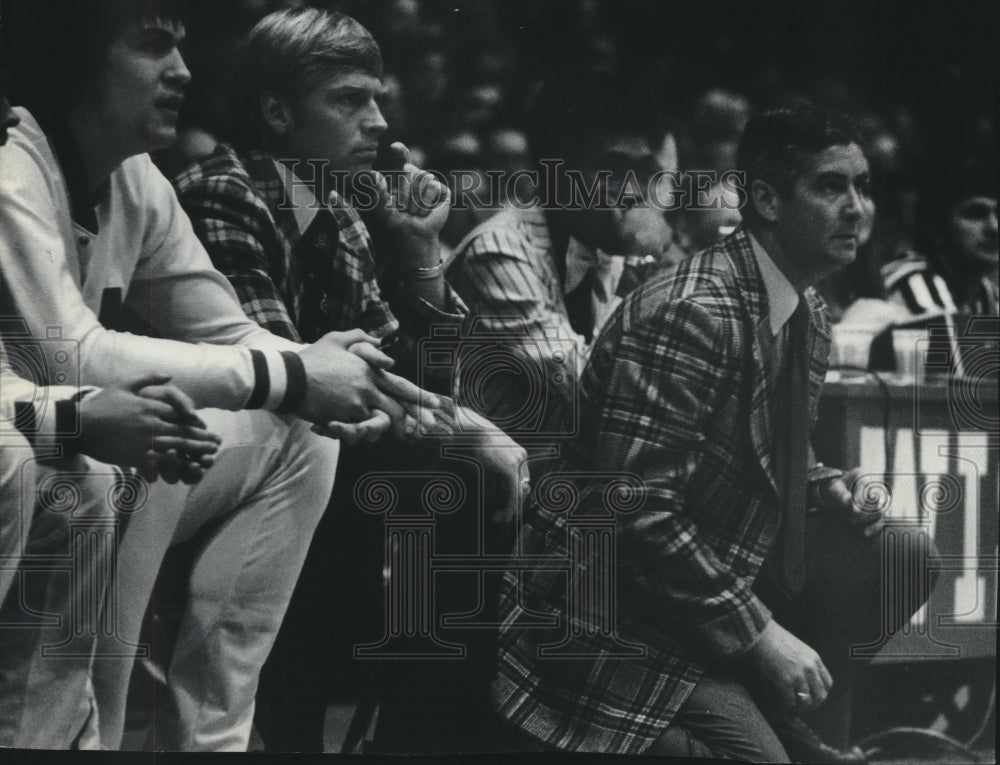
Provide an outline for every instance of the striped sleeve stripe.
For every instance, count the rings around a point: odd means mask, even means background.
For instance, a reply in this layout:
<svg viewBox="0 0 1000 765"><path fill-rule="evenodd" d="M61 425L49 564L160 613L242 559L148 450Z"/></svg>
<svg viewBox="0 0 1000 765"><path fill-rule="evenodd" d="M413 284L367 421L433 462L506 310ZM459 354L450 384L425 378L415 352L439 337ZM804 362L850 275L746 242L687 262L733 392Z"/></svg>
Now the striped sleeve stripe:
<svg viewBox="0 0 1000 765"><path fill-rule="evenodd" d="M273 411L278 408L285 397L287 385L287 375L285 369L285 363L280 353L274 350L251 349L250 353L253 367L255 381L253 390L244 408L249 409L266 408Z"/></svg>

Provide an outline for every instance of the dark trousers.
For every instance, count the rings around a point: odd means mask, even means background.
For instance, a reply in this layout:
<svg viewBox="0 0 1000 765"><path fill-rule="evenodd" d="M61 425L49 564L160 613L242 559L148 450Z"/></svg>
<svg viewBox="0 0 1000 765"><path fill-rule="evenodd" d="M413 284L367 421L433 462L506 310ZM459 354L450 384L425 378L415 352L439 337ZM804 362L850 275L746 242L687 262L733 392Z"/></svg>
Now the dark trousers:
<svg viewBox="0 0 1000 765"><path fill-rule="evenodd" d="M816 650L835 681L823 705L802 716L826 743L843 749L849 745L850 711L855 681L868 660L851 656L851 646L871 645L903 625L927 600L934 583L927 577L906 575L928 570L928 559L935 552L917 543L917 534L911 535L907 547L890 571L884 571L883 534L867 538L833 514L816 512L806 516L807 575L798 597L788 597L766 572L759 577L754 590L772 611L775 621ZM747 672L745 667L733 667L734 671L708 672L649 753L683 756L709 756L757 761L787 761L768 719L780 713L778 701L768 682Z"/></svg>
<svg viewBox="0 0 1000 765"><path fill-rule="evenodd" d="M489 517L491 494L486 491L487 512L478 507L477 472L461 460L438 458L430 451L407 453L382 443L344 448L330 505L315 534L278 637L261 675L254 722L269 752L322 752L325 708L334 697L374 696L379 703L378 723L374 734L375 746L383 752L410 753L471 751L491 738L494 720L488 689L496 664L496 633L491 629L448 627L445 640L464 648L464 656L354 657L355 645L378 643L388 630L383 585L386 539L386 516L363 511L356 503L355 486L371 472L400 470L400 465L427 476L450 473L468 490L464 501L450 513L433 515L433 551L439 555L467 554L477 540L479 517ZM439 629L441 615L470 612L483 605L488 619L496 600L497 574L480 578L469 572L434 573L432 623ZM397 509L418 515L425 502L425 481L418 476L394 479ZM511 542L509 536L487 535L487 553L504 553Z"/></svg>
<svg viewBox="0 0 1000 765"><path fill-rule="evenodd" d="M786 763L790 761L781 742L743 682L733 673L720 672L707 674L702 677L669 727L651 746L646 754L691 758L711 758L770 763Z"/></svg>
<svg viewBox="0 0 1000 765"><path fill-rule="evenodd" d="M332 686L353 696L362 687L377 688L381 709L375 739L381 749L396 752L469 751L492 738L492 714L487 694L494 647L490 631L479 630L462 635L448 632L471 648L465 661L359 662L352 658L353 643L376 640L381 632L382 520L350 509L354 477L374 467L373 455L344 450L354 465L343 464L331 509L320 525L278 640L262 675L255 721L270 751L322 751L323 717ZM841 747L848 745L851 702L855 680L867 661L850 657L850 646L875 643L887 631L895 631L927 598L930 588L917 582L906 598L907 608L886 608L884 601L895 590L882 574L882 535L869 539L837 518L818 513L807 516L807 577L799 597L789 599L763 574L754 587L780 624L817 650L835 681L829 697L822 706L805 717L826 743ZM788 760L767 719L778 712L768 684L732 668L705 676L651 753L773 761ZM470 600L445 588L438 613L464 610L449 599ZM894 621L883 623L883 613L896 615ZM463 734L460 746L455 743L456 731ZM911 548L909 555L927 554Z"/></svg>
<svg viewBox="0 0 1000 765"><path fill-rule="evenodd" d="M361 445L343 449L331 501L317 528L273 648L263 668L257 693L254 723L269 752L323 752L324 712L333 698L355 696L368 681L363 674L372 669L371 664L352 661L353 644L377 639L383 598L382 579L384 536L383 518L359 511L354 504L353 489L359 477L369 470L383 469L391 455L384 460L371 446Z"/></svg>

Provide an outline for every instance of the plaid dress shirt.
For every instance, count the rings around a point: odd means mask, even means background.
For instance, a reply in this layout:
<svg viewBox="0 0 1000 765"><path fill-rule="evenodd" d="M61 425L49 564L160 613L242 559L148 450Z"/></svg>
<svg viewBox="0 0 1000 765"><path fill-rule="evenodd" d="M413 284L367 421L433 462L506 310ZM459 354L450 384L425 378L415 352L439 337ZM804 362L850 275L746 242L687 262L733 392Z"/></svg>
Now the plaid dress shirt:
<svg viewBox="0 0 1000 765"><path fill-rule="evenodd" d="M752 589L776 536L783 516L772 463L771 376L765 333L769 333L767 295L746 234L740 229L710 250L656 276L627 297L595 343L582 380L581 429L554 470L537 482L516 551L540 563L520 573L506 571L502 588L499 670L492 689L495 706L509 721L552 746L569 750L640 754L664 731L707 667L732 661L750 649L771 617ZM804 293L810 313L806 357L809 361L808 423L814 425L828 356L829 334L825 306L812 289ZM606 548L585 545L584 526L612 523L615 537Z"/></svg>
<svg viewBox="0 0 1000 765"><path fill-rule="evenodd" d="M329 331L343 331L358 327L380 338L400 329L400 341L394 355L407 361L406 368L414 369L419 341L430 335L432 324L462 324L468 310L449 287L445 309L440 310L395 284L383 285L369 231L354 209L334 192L304 232L300 228L285 185L272 156L254 150L240 157L232 148L222 143L211 156L182 172L174 181L180 201L217 269L230 280L247 315L272 333L310 343Z"/></svg>

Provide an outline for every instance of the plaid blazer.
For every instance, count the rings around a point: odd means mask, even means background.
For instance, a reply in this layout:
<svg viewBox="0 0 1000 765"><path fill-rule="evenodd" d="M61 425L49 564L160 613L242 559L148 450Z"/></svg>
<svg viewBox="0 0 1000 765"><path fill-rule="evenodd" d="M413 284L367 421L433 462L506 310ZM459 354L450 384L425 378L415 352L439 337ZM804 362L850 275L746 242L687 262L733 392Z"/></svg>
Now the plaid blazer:
<svg viewBox="0 0 1000 765"><path fill-rule="evenodd" d="M212 155L181 173L174 181L180 201L216 266L231 282L247 315L271 332L296 340L307 334L310 342L326 331L344 330L359 326L378 336L397 329L398 324L379 292L369 234L355 212L347 206L328 206L334 216L328 231L313 239L304 240L290 205L286 203L286 188L269 155L254 150L242 158L226 145L221 143ZM325 327L304 327L302 320L307 285L322 274Z"/></svg>
<svg viewBox="0 0 1000 765"><path fill-rule="evenodd" d="M494 705L508 720L552 746L572 750L640 754L663 732L706 668L731 661L750 649L771 615L751 589L779 528L782 513L772 465L768 308L767 295L746 233L740 228L718 245L653 278L626 299L597 340L582 380L582 427L561 460L536 485L515 552L532 560L522 572L506 571L502 588L499 669L493 685ZM809 288L809 427L814 425L828 357L829 329L824 302Z"/></svg>

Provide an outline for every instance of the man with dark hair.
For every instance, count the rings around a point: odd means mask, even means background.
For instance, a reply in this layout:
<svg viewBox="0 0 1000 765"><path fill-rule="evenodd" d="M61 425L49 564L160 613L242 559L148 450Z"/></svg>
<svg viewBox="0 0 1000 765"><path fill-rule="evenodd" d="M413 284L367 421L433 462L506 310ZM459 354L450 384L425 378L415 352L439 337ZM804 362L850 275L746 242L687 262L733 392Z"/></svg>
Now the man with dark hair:
<svg viewBox="0 0 1000 765"><path fill-rule="evenodd" d="M519 353L511 368L526 367L536 373L494 371L481 380L470 374L464 396L481 403L484 413L503 427L513 427L528 401L537 400L541 381L544 415L523 431L562 434L573 420L579 378L590 342L619 299L616 293L624 267L624 255L639 254L639 241L656 258L669 244L670 232L659 209L646 203L650 180L657 172L642 126L645 102L617 76L604 70L573 70L550 75L534 98L528 125L528 144L539 182L536 204L514 203L475 229L457 246L448 277L469 307L478 328L485 336L503 337L509 351Z"/></svg>
<svg viewBox="0 0 1000 765"><path fill-rule="evenodd" d="M506 574L502 596L500 669L493 688L497 709L530 740L544 748L779 761L859 761L860 752L838 753L815 739L798 717L818 709L814 720L844 711L829 695L849 691L849 646L881 636L880 516L852 502L854 475L808 463L808 436L814 421L828 357L829 331L824 307L810 284L853 259L869 177L867 163L848 119L812 108L765 113L748 123L740 147L740 166L746 170L744 225L720 243L650 281L625 298L595 344L582 381L581 427L554 476L574 483L575 505L554 507L542 478L520 539L520 554L568 557L573 562L568 575L553 568ZM568 520L595 521L612 514L616 521L615 557L586 551ZM631 505L617 513L609 475L639 481ZM554 630L536 626L546 616L557 620Z"/></svg>
<svg viewBox="0 0 1000 765"><path fill-rule="evenodd" d="M172 1L98 0L70 3L43 1L17 4L5 23L10 67L23 109L0 158L0 259L2 312L22 317L32 338L51 338L54 330L79 349L80 376L84 384L116 385L150 369L161 369L191 399L175 408L180 419L201 418L223 441L211 473L196 486L151 484L146 507L132 513L117 556L117 620L111 633L99 635L93 668L103 747L120 746L128 681L141 621L163 556L169 544L197 537L201 543L188 584L189 597L167 677L168 715L156 726L154 746L175 749L246 749L258 674L273 641L334 478L339 443L310 432L310 422L329 436L374 439L391 426L401 431L438 403L411 383L386 371L393 361L376 349L377 339L361 331L329 333L307 347L273 335L247 319L227 282L212 266L168 184L144 153L175 140L177 113L189 75L177 47L185 34ZM52 343L40 343L52 371L61 363ZM68 690L77 681L67 673L53 675Z"/></svg>

